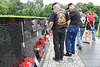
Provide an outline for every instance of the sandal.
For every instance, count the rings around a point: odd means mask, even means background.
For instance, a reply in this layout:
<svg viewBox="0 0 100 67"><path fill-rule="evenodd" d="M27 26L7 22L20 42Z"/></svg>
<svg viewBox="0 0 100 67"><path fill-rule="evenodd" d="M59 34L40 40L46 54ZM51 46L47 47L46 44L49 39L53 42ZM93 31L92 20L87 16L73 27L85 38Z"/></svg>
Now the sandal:
<svg viewBox="0 0 100 67"><path fill-rule="evenodd" d="M88 43L85 41L83 41L83 43Z"/></svg>
<svg viewBox="0 0 100 67"><path fill-rule="evenodd" d="M87 44L90 44L90 42L87 42Z"/></svg>

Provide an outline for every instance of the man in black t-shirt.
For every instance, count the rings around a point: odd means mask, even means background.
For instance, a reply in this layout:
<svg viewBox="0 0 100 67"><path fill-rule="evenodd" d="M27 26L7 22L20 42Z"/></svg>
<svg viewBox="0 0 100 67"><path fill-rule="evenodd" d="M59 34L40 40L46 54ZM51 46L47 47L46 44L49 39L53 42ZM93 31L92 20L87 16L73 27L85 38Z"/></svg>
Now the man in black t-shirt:
<svg viewBox="0 0 100 67"><path fill-rule="evenodd" d="M66 45L66 52L65 56L72 56L72 54L75 54L75 40L77 33L79 29L79 27L77 26L79 26L81 21L80 18L81 18L80 15L79 11L76 9L75 9L73 4L71 3L69 3L68 6L67 10L68 8L70 12L69 13L69 14L71 21L69 26L67 30L66 39L65 41Z"/></svg>
<svg viewBox="0 0 100 67"><path fill-rule="evenodd" d="M64 45L65 31L65 27L66 29L68 24L69 26L69 18L68 14L66 10L61 8L60 7L59 3L56 2L52 4L52 8L53 10L50 17L50 24L49 28L50 32L52 28L53 33L53 41L54 45L55 57L52 59L56 61L63 60L64 50ZM67 23L67 21L68 21L68 22Z"/></svg>

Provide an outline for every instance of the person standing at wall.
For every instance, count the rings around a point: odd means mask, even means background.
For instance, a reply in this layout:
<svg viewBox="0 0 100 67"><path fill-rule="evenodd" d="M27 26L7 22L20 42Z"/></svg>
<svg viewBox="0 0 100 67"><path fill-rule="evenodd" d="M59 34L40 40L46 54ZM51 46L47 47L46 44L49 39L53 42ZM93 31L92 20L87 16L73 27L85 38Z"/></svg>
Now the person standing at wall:
<svg viewBox="0 0 100 67"><path fill-rule="evenodd" d="M92 32L92 42L96 42L95 36L96 32L98 29L99 20L99 16L97 15L97 11L93 11L93 13L95 20L95 26L94 24L95 28L95 30L96 31Z"/></svg>
<svg viewBox="0 0 100 67"><path fill-rule="evenodd" d="M83 47L82 38L83 35L85 30L85 24L86 18L85 20L86 15L82 13L82 9L80 8L79 7L79 11L81 18L81 23L80 28L77 35L77 42L76 46L78 46L78 47L81 51Z"/></svg>
<svg viewBox="0 0 100 67"><path fill-rule="evenodd" d="M94 18L91 12L92 11L87 11L87 19L86 26L85 35L85 39L84 43L90 44L91 39L93 31L93 30L90 29L93 28L95 23L94 20ZM87 35L89 38L88 42L87 40Z"/></svg>
<svg viewBox="0 0 100 67"><path fill-rule="evenodd" d="M59 3L56 2L52 4L52 8L53 10L50 17L49 30L50 32L52 29L53 33L53 41L54 45L55 57L52 59L58 62L61 60L63 60L64 50L64 46L65 32L65 28L67 28L67 24L69 24L69 18L68 14L66 10L61 8L60 7ZM67 21L68 21L68 22L67 23Z"/></svg>
<svg viewBox="0 0 100 67"><path fill-rule="evenodd" d="M69 3L68 6L67 10L68 8L70 12L69 13L69 14L71 21L69 26L67 30L65 42L66 44L66 52L65 56L72 56L72 54L75 54L75 39L77 35L79 29L80 21L81 23L80 17L81 19L79 11L74 7L73 3Z"/></svg>

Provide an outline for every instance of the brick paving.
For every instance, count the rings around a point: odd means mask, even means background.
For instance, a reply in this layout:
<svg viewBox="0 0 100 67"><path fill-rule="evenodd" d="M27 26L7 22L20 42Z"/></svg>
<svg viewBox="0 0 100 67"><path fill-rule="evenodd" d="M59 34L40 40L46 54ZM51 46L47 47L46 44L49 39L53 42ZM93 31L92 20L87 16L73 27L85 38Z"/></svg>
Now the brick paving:
<svg viewBox="0 0 100 67"><path fill-rule="evenodd" d="M54 48L52 40L51 39L50 46L46 55L45 60L43 66L44 67L85 67L85 66L80 58L76 52L73 56L72 54L72 57L70 57L64 56L63 61L57 62L53 60L53 58L55 54L54 53L54 49L52 48ZM75 61L71 62L67 61L67 58L71 58ZM66 53L65 49L64 52Z"/></svg>

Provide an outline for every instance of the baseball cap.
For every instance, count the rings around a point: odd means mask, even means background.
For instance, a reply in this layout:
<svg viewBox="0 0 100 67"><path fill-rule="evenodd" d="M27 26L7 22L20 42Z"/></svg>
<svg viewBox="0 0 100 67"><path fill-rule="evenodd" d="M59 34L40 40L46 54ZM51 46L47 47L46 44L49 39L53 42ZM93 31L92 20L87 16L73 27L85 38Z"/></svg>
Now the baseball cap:
<svg viewBox="0 0 100 67"><path fill-rule="evenodd" d="M52 9L53 11L53 6L60 3L56 2L54 2L52 5Z"/></svg>
<svg viewBox="0 0 100 67"><path fill-rule="evenodd" d="M65 9L69 9L70 6L74 4L73 3L69 3L67 8Z"/></svg>

